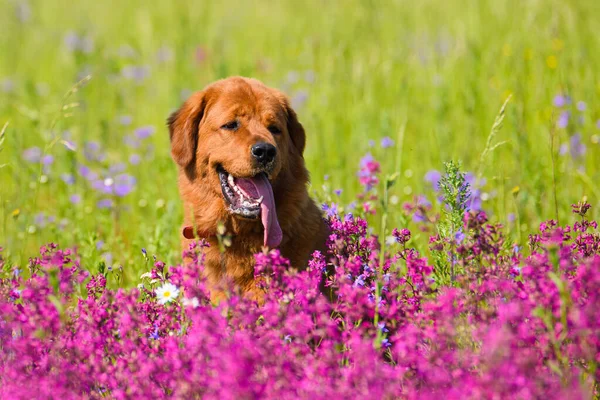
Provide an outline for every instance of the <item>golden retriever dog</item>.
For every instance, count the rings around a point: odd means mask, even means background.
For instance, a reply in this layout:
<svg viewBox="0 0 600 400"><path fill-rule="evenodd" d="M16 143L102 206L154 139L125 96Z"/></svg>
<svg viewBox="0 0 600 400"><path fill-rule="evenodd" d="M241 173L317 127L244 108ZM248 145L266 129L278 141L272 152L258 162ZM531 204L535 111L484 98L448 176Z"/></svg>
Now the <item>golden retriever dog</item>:
<svg viewBox="0 0 600 400"><path fill-rule="evenodd" d="M260 302L263 296L254 281L254 254L266 249L279 248L283 256L289 259L293 268L304 269L313 250L324 250L328 229L319 209L309 196L307 189L309 175L304 162L305 132L287 98L283 93L266 86L258 80L239 77L231 77L213 83L190 97L168 120L171 143L171 156L178 166L178 185L184 208L184 221L182 231L182 244L185 249L196 237L205 238L210 246L205 249L205 270L213 301L218 302L224 294L222 290L224 280L232 280L241 291ZM230 244L222 253L219 249L217 230L222 223L231 239Z"/></svg>

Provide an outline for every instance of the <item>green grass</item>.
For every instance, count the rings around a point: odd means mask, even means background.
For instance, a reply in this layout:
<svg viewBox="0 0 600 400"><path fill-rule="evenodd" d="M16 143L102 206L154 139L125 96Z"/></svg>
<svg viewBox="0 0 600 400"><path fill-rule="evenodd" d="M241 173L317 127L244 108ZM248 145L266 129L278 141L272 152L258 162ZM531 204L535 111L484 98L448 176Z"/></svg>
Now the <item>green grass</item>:
<svg viewBox="0 0 600 400"><path fill-rule="evenodd" d="M325 174L329 189L344 188L341 203L349 203L360 190L356 177L359 159L369 150L381 162L385 173L400 172L398 181L389 193L403 202L420 193L432 194L422 177L429 169L441 170L444 160L461 160L465 170L476 172L497 112L510 94L503 126L496 134L493 143L508 142L486 155L480 173L488 180L483 190L491 198L483 204L496 221L505 222L513 240L535 228L540 221L557 217L554 196L558 204L558 218L567 219L570 205L585 196L597 207L600 183L598 134L600 78L596 73L600 60L600 2L593 0L567 1L357 1L188 1L156 2L30 1L30 18L22 23L16 16L23 2L0 0L0 127L8 121L0 164L8 164L0 170L0 245L11 262L22 264L43 244L51 241L77 248L86 261L98 263L103 253L111 252L115 263L123 265L123 285L132 285L147 267L139 249L143 248L169 262L176 262L180 251L178 232L182 212L176 186L176 167L170 159L165 119L181 102L181 91L199 89L214 80L231 75L253 76L294 96L302 90L309 94L306 102L296 110L309 135L305 157L312 176L313 191L322 196ZM121 201L127 209L118 214L94 207L98 197L81 179L72 187L61 182L60 173L74 172L77 162L83 162L83 142L95 139L107 149L107 163L126 162L132 150L123 144L123 137L144 124L157 127L150 141L154 148L150 158L127 170L139 180L136 190ZM572 107L574 118L566 129L555 129L559 111L552 104L553 96L562 92L588 104L583 114ZM23 162L22 151L32 145L43 148L56 159L45 183L40 183L41 165ZM578 131L588 150L582 159L558 155L558 148ZM63 42L68 31L93 38L93 50L89 53L68 51ZM125 65L148 65L151 75L140 84L119 77ZM35 228L34 217L40 212L70 221L63 231L54 224ZM388 227L400 226L404 222L399 205L390 204ZM79 147L73 153L59 141L66 130ZM171 60L159 63L156 52L164 45L172 51ZM64 95L86 74L92 78L64 101ZM393 149L380 149L379 139L389 135L397 141ZM68 197L76 192L83 196L82 204L72 206ZM128 128L119 124L120 115L130 115L134 121ZM508 222L508 214L518 214L521 227ZM122 57L123 46L130 46L131 58ZM576 115L584 116L584 124L573 123ZM196 59L197 48L202 48L203 60ZM426 247L426 239L421 235L419 247ZM106 242L102 249L96 250L98 240ZM377 145L370 149L367 141L374 140ZM371 221L378 228L378 215ZM314 73L314 83L305 77ZM289 82L297 74L298 82Z"/></svg>

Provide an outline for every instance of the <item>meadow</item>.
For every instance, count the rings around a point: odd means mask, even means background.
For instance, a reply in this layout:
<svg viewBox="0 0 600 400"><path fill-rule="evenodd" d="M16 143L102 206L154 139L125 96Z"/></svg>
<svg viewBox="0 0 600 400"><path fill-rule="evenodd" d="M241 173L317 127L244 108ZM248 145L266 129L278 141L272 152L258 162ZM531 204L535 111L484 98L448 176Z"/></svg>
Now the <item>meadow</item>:
<svg viewBox="0 0 600 400"><path fill-rule="evenodd" d="M497 1L319 1L121 2L0 0L0 297L0 395L29 396L35 379L38 397L170 397L181 398L297 397L472 398L593 398L598 396L600 241L594 220L600 201L600 81L595 68L600 56L600 3L593 0ZM166 118L193 92L215 80L233 75L252 76L287 93L307 133L306 162L311 175L311 192L334 230L328 253L316 255L307 271L292 274L277 252L258 255L257 274L266 276L267 301L261 308L235 295L218 306L210 305L201 276L201 245L189 250L197 257L193 267L181 267L180 227L183 215L176 184L176 167L170 157ZM314 289L326 264L337 266L330 283L341 293L337 302L326 303Z"/></svg>

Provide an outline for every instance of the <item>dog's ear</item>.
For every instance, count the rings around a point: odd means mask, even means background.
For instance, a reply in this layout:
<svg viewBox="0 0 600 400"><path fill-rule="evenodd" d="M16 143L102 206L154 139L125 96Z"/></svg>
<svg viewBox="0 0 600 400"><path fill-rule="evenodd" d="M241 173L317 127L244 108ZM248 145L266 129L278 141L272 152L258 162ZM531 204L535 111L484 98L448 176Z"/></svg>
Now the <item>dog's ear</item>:
<svg viewBox="0 0 600 400"><path fill-rule="evenodd" d="M204 114L206 103L206 96L204 91L194 93L177 111L173 112L167 120L167 124L169 128L171 147L171 154L174 161L182 167L188 167L195 157L198 138L198 128Z"/></svg>
<svg viewBox="0 0 600 400"><path fill-rule="evenodd" d="M289 103L287 97L284 101L284 105L286 112L287 124L287 128L293 144L298 151L302 157L304 150L306 141L306 137L304 129L302 125L298 120L297 115Z"/></svg>

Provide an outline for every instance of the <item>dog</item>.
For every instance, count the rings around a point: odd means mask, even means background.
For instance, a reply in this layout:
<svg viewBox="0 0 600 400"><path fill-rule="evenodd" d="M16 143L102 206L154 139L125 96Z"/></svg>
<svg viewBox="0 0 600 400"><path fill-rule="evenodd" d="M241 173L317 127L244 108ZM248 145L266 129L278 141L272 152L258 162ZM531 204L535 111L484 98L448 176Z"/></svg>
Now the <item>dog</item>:
<svg viewBox="0 0 600 400"><path fill-rule="evenodd" d="M204 249L205 273L213 302L217 303L225 297L224 283L229 280L244 294L260 302L264 295L254 280L254 254L277 247L295 269L303 270L314 250L324 251L328 234L328 228L320 210L309 196L307 186L309 179L303 156L306 139L305 131L288 99L282 92L266 86L258 80L240 77L231 77L212 83L201 91L195 93L167 119L171 145L171 155L178 167L178 185L184 209L184 222L182 228L182 246L185 250L194 239L203 238L210 244ZM231 239L224 250L217 234L220 225Z"/></svg>

